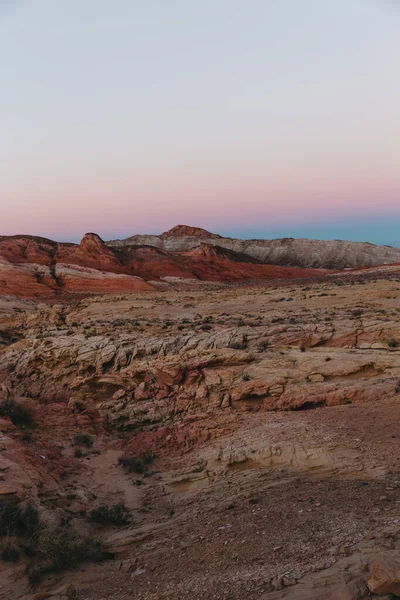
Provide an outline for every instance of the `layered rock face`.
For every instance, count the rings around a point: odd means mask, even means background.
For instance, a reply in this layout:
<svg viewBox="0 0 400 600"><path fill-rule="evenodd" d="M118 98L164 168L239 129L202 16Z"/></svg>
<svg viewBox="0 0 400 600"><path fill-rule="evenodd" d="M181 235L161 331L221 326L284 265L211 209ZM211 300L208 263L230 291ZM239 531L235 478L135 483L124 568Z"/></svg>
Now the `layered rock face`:
<svg viewBox="0 0 400 600"><path fill-rule="evenodd" d="M394 394L400 373L396 352L389 351L400 339L400 329L396 314L379 316L370 308L350 310L338 319L324 317L324 310L298 309L298 298L267 291L258 297L257 310L251 313L252 294L242 296L243 305L248 306L250 313L243 317L240 312L223 316L223 301L219 312L205 316L196 316L198 309L185 309L181 318L172 317L162 321L157 315L158 299L143 300L148 307L148 315L141 311L138 324L126 308L126 301L113 301L111 314L102 326L95 321L92 335L88 338L80 326L84 315L109 313L108 303L83 302L78 309L66 312L63 307L48 309L43 313L27 313L25 326L31 333L3 354L3 365L12 371L9 382L20 396L88 403L107 414L110 421L139 431L150 422L156 427L181 418L183 413L223 409L272 411L277 410L296 410L366 401ZM335 287L327 287L321 298L336 296ZM36 373L31 379L23 376L30 372ZM114 332L114 318L118 323L116 336ZM220 303L223 292L215 292ZM342 348L353 348L351 355Z"/></svg>
<svg viewBox="0 0 400 600"><path fill-rule="evenodd" d="M57 252L55 256L56 262L70 264L74 264L86 267L90 267L99 270L115 272L123 272L120 262L113 251L109 248L97 234L93 233L88 233L83 238L81 242L78 246L74 245L70 245L58 244Z"/></svg>
<svg viewBox="0 0 400 600"><path fill-rule="evenodd" d="M87 233L79 245L58 243L43 239L26 236L17 236L10 238L0 238L0 295L16 295L27 298L60 295L67 293L90 293L140 291L154 289L154 285L167 287L184 283L193 285L199 282L229 282L267 279L309 277L324 275L325 271L309 269L293 269L264 264L248 255L204 243L190 252L170 252L149 245L108 247L95 233ZM207 232L189 227L189 233L199 235L200 239L210 241ZM182 231L187 232L185 226L178 226L172 235L179 235ZM210 234L210 239L220 238Z"/></svg>
<svg viewBox="0 0 400 600"><path fill-rule="evenodd" d="M221 237L203 230L196 228L180 225L158 236L137 235L126 239L109 242L110 246L117 247L141 244L151 245L170 252L185 252L197 247L207 239L207 243L248 255L262 262L275 265L309 268L338 269L367 267L400 262L400 249L387 246L376 246L370 243L356 242L350 242L338 240L324 241L305 239L286 238L271 240L246 240Z"/></svg>

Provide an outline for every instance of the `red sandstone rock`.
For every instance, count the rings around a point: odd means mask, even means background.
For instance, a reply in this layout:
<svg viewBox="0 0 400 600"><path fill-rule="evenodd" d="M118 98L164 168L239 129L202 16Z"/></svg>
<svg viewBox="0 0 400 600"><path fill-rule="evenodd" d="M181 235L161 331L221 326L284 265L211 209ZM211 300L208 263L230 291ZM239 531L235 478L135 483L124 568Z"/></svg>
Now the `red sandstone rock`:
<svg viewBox="0 0 400 600"><path fill-rule="evenodd" d="M68 293L112 293L148 290L154 288L144 281L163 280L170 277L185 280L223 282L271 279L286 279L317 276L326 273L320 270L292 268L266 265L249 255L206 243L186 252L170 252L150 246L128 246L115 248L107 246L96 233L87 233L79 245L55 242L31 236L0 237L0 294L17 296L25 298L46 297ZM165 235L183 235L216 240L219 236L195 228L178 226Z"/></svg>
<svg viewBox="0 0 400 600"><path fill-rule="evenodd" d="M81 242L78 246L72 245L59 244L56 256L56 261L71 264L75 264L93 268L98 270L102 270L114 272L123 272L123 268L115 253L109 248L97 234L93 233L86 233Z"/></svg>

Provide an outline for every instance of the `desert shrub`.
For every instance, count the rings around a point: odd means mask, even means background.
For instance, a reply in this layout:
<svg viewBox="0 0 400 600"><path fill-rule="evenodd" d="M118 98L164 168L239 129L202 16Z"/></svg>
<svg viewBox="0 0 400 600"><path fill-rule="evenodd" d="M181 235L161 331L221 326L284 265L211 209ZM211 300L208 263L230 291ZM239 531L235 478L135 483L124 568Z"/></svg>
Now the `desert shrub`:
<svg viewBox="0 0 400 600"><path fill-rule="evenodd" d="M104 525L112 524L113 525L122 525L126 524L130 522L131 511L123 504L116 504L112 506L102 505L97 508L90 511L89 516L90 521Z"/></svg>
<svg viewBox="0 0 400 600"><path fill-rule="evenodd" d="M80 400L75 400L71 408L74 412L81 413L85 412L87 410L87 406L81 401Z"/></svg>
<svg viewBox="0 0 400 600"><path fill-rule="evenodd" d="M149 465L152 464L157 457L155 453L152 451L147 451L141 454L141 458L145 465Z"/></svg>
<svg viewBox="0 0 400 600"><path fill-rule="evenodd" d="M0 417L9 417L14 425L19 426L29 426L33 424L32 416L28 409L16 401L12 399L8 399L0 403Z"/></svg>
<svg viewBox="0 0 400 600"><path fill-rule="evenodd" d="M13 543L9 542L8 542L1 546L0 549L0 559L4 561L5 562L14 562L18 561L20 554L18 547Z"/></svg>
<svg viewBox="0 0 400 600"><path fill-rule="evenodd" d="M269 342L266 340L261 340L258 345L258 349L261 351L265 351L269 346Z"/></svg>
<svg viewBox="0 0 400 600"><path fill-rule="evenodd" d="M81 536L67 527L59 532L55 532L51 530L45 530L39 538L37 549L39 553L48 563L49 570L59 571L76 567L81 562L89 558L93 558L99 550L99 543L89 537Z"/></svg>
<svg viewBox="0 0 400 600"><path fill-rule="evenodd" d="M74 445L81 446L91 447L93 445L94 441L92 437L90 435L86 434L78 434L74 436Z"/></svg>
<svg viewBox="0 0 400 600"><path fill-rule="evenodd" d="M239 338L234 339L229 345L230 348L239 350L246 349L248 344L248 339L246 335L243 335L241 339Z"/></svg>
<svg viewBox="0 0 400 600"><path fill-rule="evenodd" d="M43 531L33 551L34 560L27 570L28 581L33 585L39 583L43 576L46 574L75 568L79 564L86 560L103 560L114 557L101 551L101 546L99 542L89 537L80 535L67 527L57 531L49 529Z"/></svg>
<svg viewBox="0 0 400 600"><path fill-rule="evenodd" d="M195 473L200 473L204 471L204 465L202 464L197 464L199 465L195 465L192 469L192 472Z"/></svg>
<svg viewBox="0 0 400 600"><path fill-rule="evenodd" d="M33 537L38 534L40 527L40 521L38 512L36 508L33 504L29 503L25 505L21 504L19 499L13 500L5 500L0 503L0 536L16 536Z"/></svg>
<svg viewBox="0 0 400 600"><path fill-rule="evenodd" d="M37 269L35 269L34 272L34 276L37 282L40 283L43 281L44 277L44 273L40 271Z"/></svg>
<svg viewBox="0 0 400 600"><path fill-rule="evenodd" d="M242 376L242 380L245 382L250 381L251 378L249 374L245 374Z"/></svg>
<svg viewBox="0 0 400 600"><path fill-rule="evenodd" d="M388 347L391 348L396 348L398 345L398 341L394 338L390 338L388 341Z"/></svg>
<svg viewBox="0 0 400 600"><path fill-rule="evenodd" d="M147 472L149 467L155 459L156 455L152 452L146 452L141 454L139 458L131 456L123 456L118 459L118 464L124 467L126 471L130 472L134 472L139 474L143 474Z"/></svg>
<svg viewBox="0 0 400 600"><path fill-rule="evenodd" d="M83 453L81 449L77 448L74 451L74 457L77 458L81 458L83 457Z"/></svg>
<svg viewBox="0 0 400 600"><path fill-rule="evenodd" d="M133 457L125 456L118 459L118 464L124 467L127 472L135 472L139 474L145 473L145 466L143 460Z"/></svg>
<svg viewBox="0 0 400 600"><path fill-rule="evenodd" d="M204 331L208 331L212 329L212 326L209 324L202 324L200 327L201 330Z"/></svg>

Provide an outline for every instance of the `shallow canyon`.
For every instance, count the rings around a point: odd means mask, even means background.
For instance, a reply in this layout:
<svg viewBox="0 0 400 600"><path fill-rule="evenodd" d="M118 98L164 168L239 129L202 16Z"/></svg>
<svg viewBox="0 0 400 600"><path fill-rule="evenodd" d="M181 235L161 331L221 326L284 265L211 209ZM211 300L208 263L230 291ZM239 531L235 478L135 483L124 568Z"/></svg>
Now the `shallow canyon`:
<svg viewBox="0 0 400 600"><path fill-rule="evenodd" d="M352 599L374 597L374 569L381 556L395 569L400 543L400 455L397 424L400 413L400 279L396 268L380 272L330 275L318 280L270 281L252 286L77 297L70 296L59 303L0 297L0 354L1 412L0 503L17 511L18 526L8 533L3 526L0 597L11 599L72 598L89 600L162 599ZM70 535L93 541L97 549L72 562L54 550L43 531L70 549ZM22 512L28 505L35 513L33 529ZM110 510L119 505L118 519Z"/></svg>

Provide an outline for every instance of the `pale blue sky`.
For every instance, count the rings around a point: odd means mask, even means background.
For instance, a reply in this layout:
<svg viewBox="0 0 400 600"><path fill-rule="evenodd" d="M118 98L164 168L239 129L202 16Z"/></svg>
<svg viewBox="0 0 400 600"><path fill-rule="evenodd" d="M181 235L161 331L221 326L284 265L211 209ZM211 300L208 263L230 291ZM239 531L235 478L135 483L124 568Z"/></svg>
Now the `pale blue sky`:
<svg viewBox="0 0 400 600"><path fill-rule="evenodd" d="M141 0L0 0L0 234L27 232L74 240L90 229L108 238L140 231L158 232L180 222L243 235L312 235L400 244L400 143L400 10L396 1L381 0Z"/></svg>

